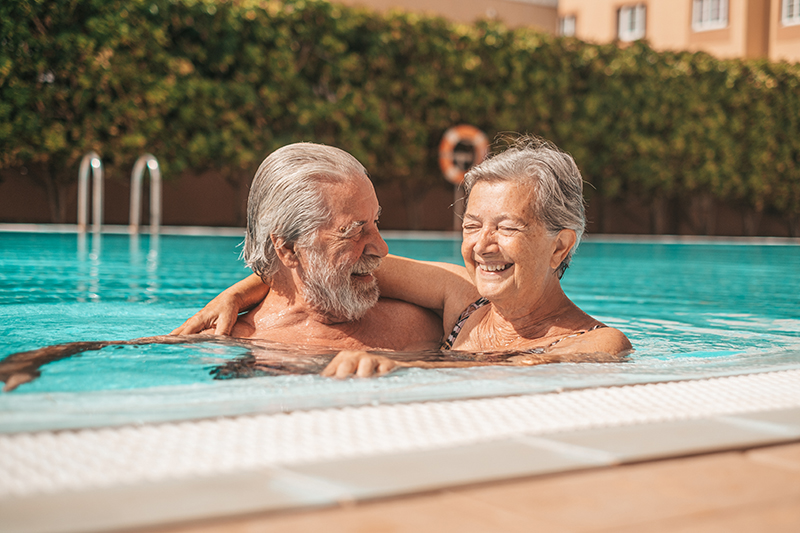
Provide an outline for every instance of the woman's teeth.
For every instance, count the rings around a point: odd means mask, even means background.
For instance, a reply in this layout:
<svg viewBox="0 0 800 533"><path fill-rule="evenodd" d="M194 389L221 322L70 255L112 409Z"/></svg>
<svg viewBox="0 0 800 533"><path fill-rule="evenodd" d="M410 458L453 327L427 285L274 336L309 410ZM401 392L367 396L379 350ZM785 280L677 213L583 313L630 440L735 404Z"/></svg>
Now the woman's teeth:
<svg viewBox="0 0 800 533"><path fill-rule="evenodd" d="M510 262L509 264L499 265L490 265L480 264L479 267L482 271L492 272L496 272L505 270L511 266Z"/></svg>

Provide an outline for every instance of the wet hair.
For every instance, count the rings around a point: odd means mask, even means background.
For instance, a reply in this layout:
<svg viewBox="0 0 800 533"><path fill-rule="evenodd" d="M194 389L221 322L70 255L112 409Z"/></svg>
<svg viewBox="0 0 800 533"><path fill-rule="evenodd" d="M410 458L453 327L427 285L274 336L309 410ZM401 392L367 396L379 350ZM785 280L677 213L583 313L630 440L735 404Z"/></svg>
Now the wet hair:
<svg viewBox="0 0 800 533"><path fill-rule="evenodd" d="M572 157L551 143L539 137L526 135L513 138L500 139L509 145L506 149L498 152L467 172L464 182L467 199L476 183L508 181L522 183L530 186L533 192L531 206L534 214L550 234L554 236L563 229L575 230L577 242L557 270L559 280L564 274L585 230L585 206L583 198L583 181L579 170Z"/></svg>
<svg viewBox="0 0 800 533"><path fill-rule="evenodd" d="M345 182L355 176L368 176L366 169L349 153L334 147L310 143L295 143L281 148L270 154L259 167L252 182L247 204L247 230L241 255L247 265L267 283L278 270L278 258L270 237L274 235L289 244L308 246L312 241L317 230L330 220L332 215L323 195L324 185Z"/></svg>

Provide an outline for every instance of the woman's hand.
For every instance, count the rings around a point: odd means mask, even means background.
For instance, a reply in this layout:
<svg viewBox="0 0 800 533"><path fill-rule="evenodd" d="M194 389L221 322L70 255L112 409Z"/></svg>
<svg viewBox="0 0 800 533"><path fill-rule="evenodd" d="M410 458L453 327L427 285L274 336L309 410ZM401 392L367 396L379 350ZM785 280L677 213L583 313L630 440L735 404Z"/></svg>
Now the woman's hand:
<svg viewBox="0 0 800 533"><path fill-rule="evenodd" d="M202 309L186 321L179 327L172 331L169 335L186 335L198 333L208 330L214 329L214 335L229 335L238 318L240 310L240 301L234 296L230 296L222 293L211 301Z"/></svg>
<svg viewBox="0 0 800 533"><path fill-rule="evenodd" d="M321 373L322 377L334 377L338 379L342 379L350 377L376 377L385 375L397 368L407 366L399 362L384 356L369 353L362 351L340 351Z"/></svg>
<svg viewBox="0 0 800 533"><path fill-rule="evenodd" d="M259 277L253 274L225 290L212 300L202 309L169 334L172 335L190 335L213 329L215 335L229 335L237 321L240 312L250 309L266 297L270 289L269 285L263 283Z"/></svg>

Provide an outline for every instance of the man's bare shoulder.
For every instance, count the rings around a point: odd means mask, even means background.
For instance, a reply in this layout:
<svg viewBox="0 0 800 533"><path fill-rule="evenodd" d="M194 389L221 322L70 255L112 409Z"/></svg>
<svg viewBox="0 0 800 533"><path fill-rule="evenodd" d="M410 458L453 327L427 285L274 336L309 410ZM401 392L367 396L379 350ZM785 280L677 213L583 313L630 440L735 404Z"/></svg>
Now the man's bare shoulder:
<svg viewBox="0 0 800 533"><path fill-rule="evenodd" d="M430 310L404 301L381 297L371 311L374 311L374 316L378 317L382 320L388 317L401 317L409 321L419 321L424 323L435 322L438 328L441 329L441 319L440 315Z"/></svg>
<svg viewBox="0 0 800 533"><path fill-rule="evenodd" d="M419 348L437 348L442 338L443 333L441 317L432 311L403 301L386 298L380 298L378 302L368 313L368 327L377 328L385 335L389 335L402 343L407 339L409 344L404 348L396 349L413 349L422 344Z"/></svg>

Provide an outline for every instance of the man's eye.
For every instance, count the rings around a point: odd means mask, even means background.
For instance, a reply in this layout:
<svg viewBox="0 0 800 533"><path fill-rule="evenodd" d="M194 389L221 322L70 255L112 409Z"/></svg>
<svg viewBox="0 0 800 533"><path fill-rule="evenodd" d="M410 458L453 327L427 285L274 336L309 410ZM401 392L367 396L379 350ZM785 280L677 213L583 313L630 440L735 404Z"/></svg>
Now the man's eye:
<svg viewBox="0 0 800 533"><path fill-rule="evenodd" d="M480 226L476 224L463 224L462 227L464 231L478 231L480 228Z"/></svg>

